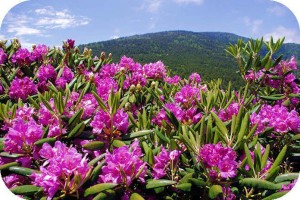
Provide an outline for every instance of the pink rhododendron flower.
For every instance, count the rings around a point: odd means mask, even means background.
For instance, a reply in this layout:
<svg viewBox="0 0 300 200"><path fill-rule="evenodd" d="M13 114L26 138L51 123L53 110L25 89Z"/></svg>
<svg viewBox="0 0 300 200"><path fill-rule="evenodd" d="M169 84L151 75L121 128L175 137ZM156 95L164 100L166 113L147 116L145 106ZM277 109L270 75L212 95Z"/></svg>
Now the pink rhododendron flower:
<svg viewBox="0 0 300 200"><path fill-rule="evenodd" d="M103 78L105 79L100 79L95 82L97 91L97 93L105 103L108 99L109 95L111 92L112 89L115 94L118 90L118 86L114 79L110 78Z"/></svg>
<svg viewBox="0 0 300 200"><path fill-rule="evenodd" d="M172 77L165 77L164 81L169 84L173 85L177 85L181 80L181 77L177 75L176 75Z"/></svg>
<svg viewBox="0 0 300 200"><path fill-rule="evenodd" d="M87 175L90 168L87 161L86 157L79 153L78 153L76 149L72 147L69 148L63 143L58 140L52 148L48 143L44 143L41 150L39 151L39 155L46 160L40 168L40 173L34 173L30 176L33 180L33 184L42 187L48 196L48 200L52 199L57 191L67 192L65 193L76 192L80 188L83 183L82 181Z"/></svg>
<svg viewBox="0 0 300 200"><path fill-rule="evenodd" d="M159 62L146 64L142 67L144 67L144 72L147 78L156 79L164 79L166 76L166 69L164 64L160 61L157 61Z"/></svg>
<svg viewBox="0 0 300 200"><path fill-rule="evenodd" d="M4 64L5 60L6 62L7 56L7 55L1 47L0 49L0 64Z"/></svg>
<svg viewBox="0 0 300 200"><path fill-rule="evenodd" d="M114 116L110 116L110 114L102 110L99 110L96 114L93 120L90 125L93 127L93 133L99 134L104 132L104 133L108 134L112 134L117 131L117 132L120 131L124 134L126 133L129 125L128 118L128 114L123 110L125 109L121 109L117 111Z"/></svg>
<svg viewBox="0 0 300 200"><path fill-rule="evenodd" d="M219 113L218 115L220 119L224 122L232 119L232 116L235 115L237 116L240 108L240 105L238 104L239 103L233 102L225 109L220 109Z"/></svg>
<svg viewBox="0 0 300 200"><path fill-rule="evenodd" d="M177 104L181 104L183 108L188 108L195 105L196 104L195 99L200 100L200 91L198 88L190 86L191 85L186 85L182 87L180 91L176 93L174 99Z"/></svg>
<svg viewBox="0 0 300 200"><path fill-rule="evenodd" d="M198 73L194 73L190 75L189 78L189 82L193 84L200 84L201 80L201 78L199 74Z"/></svg>
<svg viewBox="0 0 300 200"><path fill-rule="evenodd" d="M294 110L293 109L290 113L286 107L278 105L272 106L264 104L261 108L258 114L254 113L252 113L250 117L250 121L252 125L258 124L257 131L256 129L256 134L262 133L267 127L273 127L275 132L281 133L286 133L289 131L293 131L291 132L297 133L299 132L300 124L300 118L298 113Z"/></svg>
<svg viewBox="0 0 300 200"><path fill-rule="evenodd" d="M102 168L102 172L100 176L100 180L105 183L114 183L123 184L127 186L130 186L133 180L138 179L143 182L145 177L147 168L146 166L146 162L143 161L141 157L143 156L138 140L136 140L129 146L123 146L119 148L113 150L111 154L108 150L106 153L106 161L107 165Z"/></svg>
<svg viewBox="0 0 300 200"><path fill-rule="evenodd" d="M11 83L9 94L10 98L17 100L20 98L24 101L27 99L28 95L33 95L37 93L37 86L33 83L34 82L27 77L21 78L23 79L15 78Z"/></svg>
<svg viewBox="0 0 300 200"><path fill-rule="evenodd" d="M40 44L36 46L33 50L31 54L31 60L40 60L44 57L42 56L46 56L48 52L48 48L47 46L43 44Z"/></svg>
<svg viewBox="0 0 300 200"><path fill-rule="evenodd" d="M37 76L40 82L49 80L54 81L56 78L57 74L54 67L49 64L45 65L43 64L38 70Z"/></svg>
<svg viewBox="0 0 300 200"><path fill-rule="evenodd" d="M32 61L31 58L31 53L27 50L29 49L23 48L21 48L17 50L13 55L11 59L12 63L18 64L20 66L28 66L31 62Z"/></svg>
<svg viewBox="0 0 300 200"><path fill-rule="evenodd" d="M42 135L43 135L43 131L41 126L36 124L33 120L26 122L22 119L17 119L12 122L12 126L13 127L9 128L8 133L3 137L5 138L4 145L4 149L6 152L15 153L26 154L30 154L33 152L34 148L34 143L40 139L41 139Z"/></svg>
<svg viewBox="0 0 300 200"><path fill-rule="evenodd" d="M58 78L55 83L56 85L57 86L62 88L63 90L65 87L66 83L68 83L72 81L74 77L74 73L71 70L71 69L65 66L64 67L61 77Z"/></svg>
<svg viewBox="0 0 300 200"><path fill-rule="evenodd" d="M167 171L173 170L169 168L171 167L175 168L177 164L180 154L181 154L180 151L176 150L170 151L172 152L167 152L165 148L162 145L162 148L160 152L157 156L154 157L155 163L153 167L153 171L152 176L153 174L154 179L159 179L163 177L167 174Z"/></svg>
<svg viewBox="0 0 300 200"><path fill-rule="evenodd" d="M209 178L224 178L222 179L230 178L234 178L236 175L237 168L236 155L235 151L229 147L223 147L220 142L217 144L207 144L203 146L202 147L200 151L200 159L208 170L213 172L211 177Z"/></svg>

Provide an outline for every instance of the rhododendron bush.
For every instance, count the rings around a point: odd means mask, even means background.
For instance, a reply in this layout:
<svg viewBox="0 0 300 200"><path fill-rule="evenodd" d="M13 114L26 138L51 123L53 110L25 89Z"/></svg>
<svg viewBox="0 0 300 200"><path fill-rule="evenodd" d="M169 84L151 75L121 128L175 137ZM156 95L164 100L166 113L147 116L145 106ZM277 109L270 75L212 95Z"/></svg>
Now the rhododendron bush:
<svg viewBox="0 0 300 200"><path fill-rule="evenodd" d="M94 57L91 50L85 49L81 53L72 40L65 41L62 48L50 48L44 45L36 45L30 50L22 47L18 40L0 42L0 168L2 177L7 187L15 194L26 199L182 199L274 199L282 196L292 189L298 178L300 162L300 151L299 80L294 73L298 68L294 57L283 61L281 56L275 58L275 54L282 44L283 40L265 42L261 40L239 41L234 45L230 45L226 51L236 59L239 67L239 72L245 81L245 86L235 91L229 83L228 88L221 88L221 80L208 82L196 72L187 77L170 76L167 67L160 61L141 65L132 58L124 56L118 61L112 63L112 55L107 56L103 52L99 57ZM261 50L263 43L268 52L263 55Z"/></svg>

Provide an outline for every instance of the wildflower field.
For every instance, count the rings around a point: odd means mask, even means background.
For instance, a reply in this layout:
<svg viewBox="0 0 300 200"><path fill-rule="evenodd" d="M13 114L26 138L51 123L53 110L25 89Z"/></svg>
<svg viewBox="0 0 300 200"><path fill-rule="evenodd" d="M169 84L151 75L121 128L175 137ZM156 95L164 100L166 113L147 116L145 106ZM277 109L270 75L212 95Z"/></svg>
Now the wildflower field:
<svg viewBox="0 0 300 200"><path fill-rule="evenodd" d="M99 57L94 57L92 50L86 49L81 53L72 40L64 41L62 49L50 48L45 45L36 45L30 50L22 47L18 40L0 42L0 167L2 178L11 192L25 199L129 199L134 200L153 199L276 199L286 194L296 183L300 168L300 94L299 79L293 74L297 69L296 59L282 60L283 57L273 58L285 39L275 41L271 38L267 43L261 39L244 42L240 40L226 49L227 53L237 60L237 69L246 84L235 92L230 85L226 88L221 88L221 79L208 82L196 72L185 78L176 75L172 77L163 62L159 61L142 65L124 55L118 62L112 63L112 55L107 56L103 52ZM268 51L264 54L260 53L263 47Z"/></svg>

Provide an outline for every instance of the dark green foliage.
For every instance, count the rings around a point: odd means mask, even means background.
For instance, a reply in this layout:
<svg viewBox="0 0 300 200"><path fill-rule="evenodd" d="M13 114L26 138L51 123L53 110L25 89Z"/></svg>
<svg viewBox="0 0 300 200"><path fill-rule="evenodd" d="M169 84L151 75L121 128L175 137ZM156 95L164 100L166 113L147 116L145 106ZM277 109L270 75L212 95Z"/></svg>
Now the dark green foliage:
<svg viewBox="0 0 300 200"><path fill-rule="evenodd" d="M172 70L172 72L186 78L193 72L197 72L203 77L205 81L209 81L213 79L222 78L225 86L230 80L235 88L237 88L243 84L243 81L239 74L237 74L238 68L234 59L224 51L229 43L235 44L240 38L247 42L249 39L230 33L208 32L197 33L186 31L168 31L166 32L152 33L127 37L101 42L97 42L78 46L82 51L84 47L92 49L95 56L99 56L102 51L109 53L112 53L114 62L118 61L123 55L134 58L137 61L143 63L155 62L160 60ZM289 59L293 54L298 60L300 57L300 45L296 44L284 44L277 54L279 55L283 54L284 55L283 59ZM262 51L267 51L264 47Z"/></svg>

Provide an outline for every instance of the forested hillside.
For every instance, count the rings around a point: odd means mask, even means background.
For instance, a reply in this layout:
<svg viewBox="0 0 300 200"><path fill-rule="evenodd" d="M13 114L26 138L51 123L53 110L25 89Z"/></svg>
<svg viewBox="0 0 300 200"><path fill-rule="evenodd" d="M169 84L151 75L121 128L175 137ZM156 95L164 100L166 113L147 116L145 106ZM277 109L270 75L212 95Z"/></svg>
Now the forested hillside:
<svg viewBox="0 0 300 200"><path fill-rule="evenodd" d="M84 47L92 49L94 54L95 55L99 56L100 52L112 53L114 61L118 61L121 56L125 55L129 57L133 57L136 61L143 63L153 62L159 60L163 61L172 71L174 73L186 76L193 72L197 72L207 81L218 78L222 78L225 85L229 81L231 81L237 86L241 85L242 80L236 72L238 68L233 58L224 51L230 42L233 44L240 38L246 41L250 39L229 33L213 32L204 32L198 33L186 31L168 31L166 32L152 33L127 37L106 41L87 44L78 46L82 51ZM294 54L298 61L300 57L300 44L284 44L282 48L278 54L283 54L285 59L290 58Z"/></svg>

